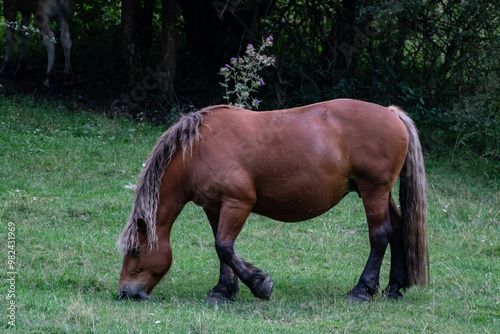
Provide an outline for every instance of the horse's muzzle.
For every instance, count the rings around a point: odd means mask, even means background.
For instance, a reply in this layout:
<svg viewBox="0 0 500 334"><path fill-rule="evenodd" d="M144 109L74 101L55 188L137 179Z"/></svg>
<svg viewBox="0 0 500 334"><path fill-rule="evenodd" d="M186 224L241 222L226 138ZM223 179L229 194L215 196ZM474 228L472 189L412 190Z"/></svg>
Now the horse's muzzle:
<svg viewBox="0 0 500 334"><path fill-rule="evenodd" d="M118 297L120 299L129 299L144 300L148 300L150 297L145 291L139 288L133 286L127 285L125 285L120 289Z"/></svg>

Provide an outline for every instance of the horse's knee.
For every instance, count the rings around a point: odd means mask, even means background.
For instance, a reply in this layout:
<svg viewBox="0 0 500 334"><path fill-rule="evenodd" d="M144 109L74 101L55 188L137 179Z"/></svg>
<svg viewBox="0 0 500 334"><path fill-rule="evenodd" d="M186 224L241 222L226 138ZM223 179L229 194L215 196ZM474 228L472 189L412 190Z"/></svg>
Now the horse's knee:
<svg viewBox="0 0 500 334"><path fill-rule="evenodd" d="M218 256L220 260L221 261L225 263L230 263L232 260L234 256L234 242L232 241L228 241L216 240L215 245Z"/></svg>

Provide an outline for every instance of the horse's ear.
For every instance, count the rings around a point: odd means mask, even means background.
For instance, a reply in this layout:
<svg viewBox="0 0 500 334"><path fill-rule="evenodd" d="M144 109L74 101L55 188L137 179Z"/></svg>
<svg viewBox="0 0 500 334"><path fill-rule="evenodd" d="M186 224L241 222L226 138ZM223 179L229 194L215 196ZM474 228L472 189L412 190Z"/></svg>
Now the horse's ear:
<svg viewBox="0 0 500 334"><path fill-rule="evenodd" d="M137 230L142 233L146 233L147 229L147 226L145 220L141 218L138 218L136 222L137 226Z"/></svg>

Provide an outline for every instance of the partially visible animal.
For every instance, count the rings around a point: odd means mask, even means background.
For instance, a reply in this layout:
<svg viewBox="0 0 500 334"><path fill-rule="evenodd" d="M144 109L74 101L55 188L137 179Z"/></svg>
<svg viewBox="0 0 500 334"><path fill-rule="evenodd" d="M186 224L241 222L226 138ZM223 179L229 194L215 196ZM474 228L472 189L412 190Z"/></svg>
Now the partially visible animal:
<svg viewBox="0 0 500 334"><path fill-rule="evenodd" d="M61 43L63 47L65 59L64 82L68 85L72 83L73 73L70 62L71 40L69 30L69 24L74 12L74 5L72 0L4 0L4 16L8 25L6 32L6 52L2 74L9 74L13 72L13 51L15 35L15 30L14 26L17 21L17 12L21 13L21 28L19 32L19 36L22 44L21 49L20 62L17 70L23 70L27 64L27 33L22 27L28 27L30 24L31 15L34 14L34 21L43 36L44 44L47 50L48 60L47 73L44 85L49 87L55 76L55 36L49 24L51 20L57 21L61 31Z"/></svg>

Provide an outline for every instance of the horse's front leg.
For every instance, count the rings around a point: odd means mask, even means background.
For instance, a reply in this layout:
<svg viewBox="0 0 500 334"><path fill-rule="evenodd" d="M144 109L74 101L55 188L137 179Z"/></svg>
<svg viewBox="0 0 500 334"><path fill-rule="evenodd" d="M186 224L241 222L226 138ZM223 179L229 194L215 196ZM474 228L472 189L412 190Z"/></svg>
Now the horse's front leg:
<svg viewBox="0 0 500 334"><path fill-rule="evenodd" d="M228 265L221 261L220 264L220 275L218 284L207 293L209 303L223 303L229 301L234 301L239 291L238 277L233 270ZM217 236L219 219L220 218L219 213L205 209L205 212L208 218L212 228L215 237Z"/></svg>
<svg viewBox="0 0 500 334"><path fill-rule="evenodd" d="M273 286L273 282L267 273L240 258L234 251L234 243L252 209L253 203L231 199L227 199L222 201L221 209L215 243L216 248L219 259L233 270L241 281L248 286L254 295L259 298L266 300L270 298Z"/></svg>
<svg viewBox="0 0 500 334"><path fill-rule="evenodd" d="M379 278L380 270L384 255L392 232L392 228L390 223L388 199L383 196L373 196L366 198L362 196L367 218L369 230L369 235L371 250L366 264L358 283L353 289L349 291L347 301L354 302L364 302L372 300L379 290Z"/></svg>

